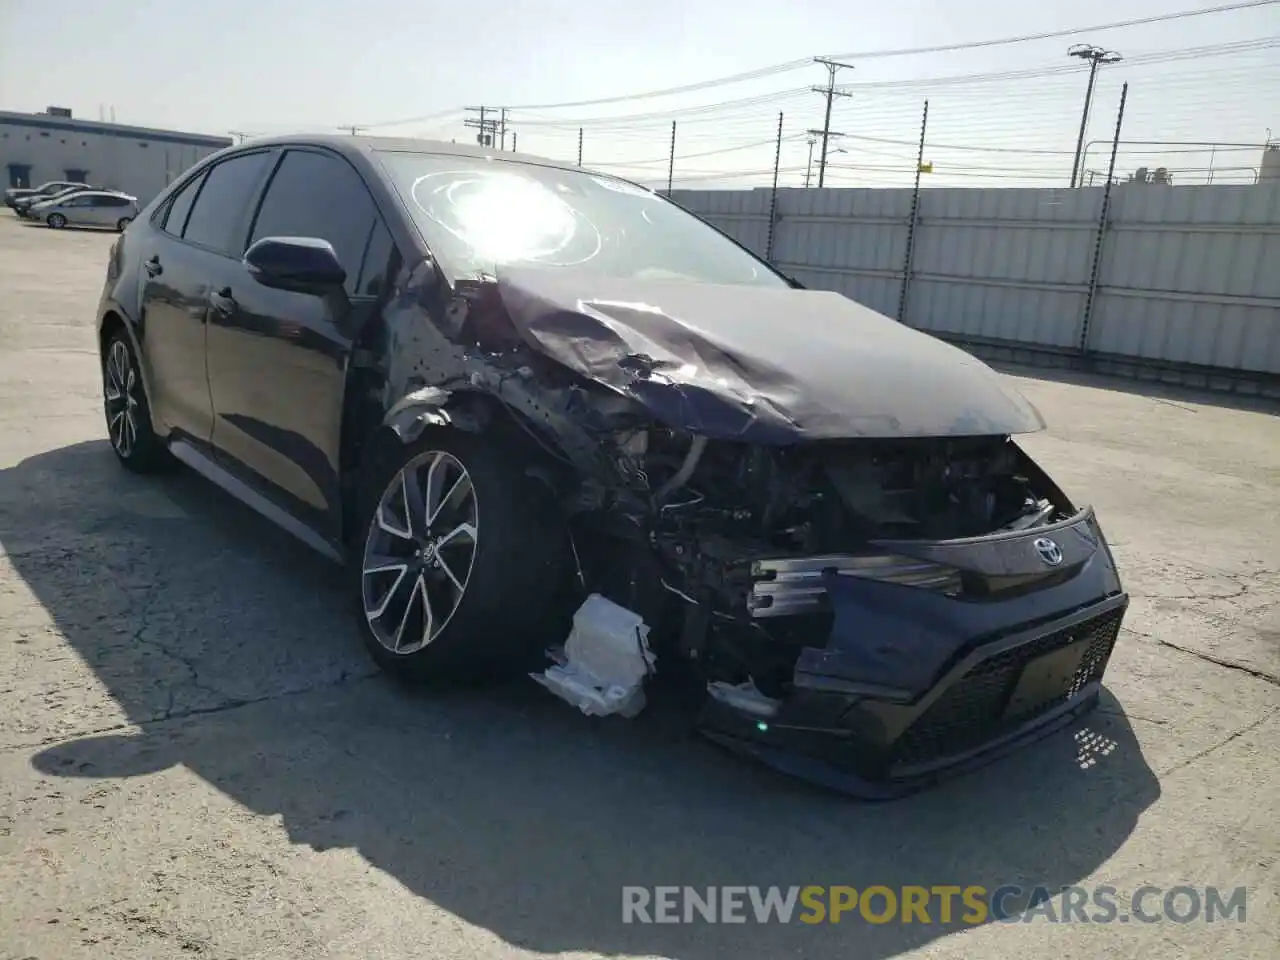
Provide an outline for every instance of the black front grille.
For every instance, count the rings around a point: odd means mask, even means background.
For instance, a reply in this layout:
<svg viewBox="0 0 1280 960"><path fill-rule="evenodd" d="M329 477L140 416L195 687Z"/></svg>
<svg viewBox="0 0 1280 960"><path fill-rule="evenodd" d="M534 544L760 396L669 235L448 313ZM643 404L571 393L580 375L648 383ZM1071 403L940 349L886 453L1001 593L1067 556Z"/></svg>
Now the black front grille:
<svg viewBox="0 0 1280 960"><path fill-rule="evenodd" d="M1056 631L1003 651L977 662L915 720L893 747L890 760L893 766L925 763L978 748L1078 695L1088 684L1101 680L1119 630L1124 608L1118 607L1071 627ZM1027 691L1018 689L1026 667L1037 659L1080 643L1084 650L1073 671L1046 680Z"/></svg>

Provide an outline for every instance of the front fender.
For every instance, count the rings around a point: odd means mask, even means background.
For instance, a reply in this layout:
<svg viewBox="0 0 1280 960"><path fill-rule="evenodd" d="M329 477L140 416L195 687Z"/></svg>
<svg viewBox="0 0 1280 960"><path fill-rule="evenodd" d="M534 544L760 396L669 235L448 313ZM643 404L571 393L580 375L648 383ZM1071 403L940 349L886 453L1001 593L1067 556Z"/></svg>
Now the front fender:
<svg viewBox="0 0 1280 960"><path fill-rule="evenodd" d="M449 426L469 432L479 432L484 424L467 402L467 393L451 392L438 387L423 387L409 392L390 407L384 417L382 427L389 429L404 445L415 442L427 426Z"/></svg>

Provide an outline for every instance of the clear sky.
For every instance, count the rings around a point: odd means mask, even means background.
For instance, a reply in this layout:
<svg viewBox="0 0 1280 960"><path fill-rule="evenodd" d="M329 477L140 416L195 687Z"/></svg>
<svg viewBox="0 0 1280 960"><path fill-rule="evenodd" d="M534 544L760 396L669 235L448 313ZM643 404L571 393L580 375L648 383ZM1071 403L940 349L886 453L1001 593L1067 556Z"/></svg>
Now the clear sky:
<svg viewBox="0 0 1280 960"><path fill-rule="evenodd" d="M783 183L802 184L808 155L805 130L822 124L822 98L805 88L826 79L817 65L677 96L562 109L519 109L520 105L592 100L693 83L816 55L876 52L1035 33L1216 5L1224 0L1082 0L1055 5L999 0L966 3L914 0L871 4L837 0L647 0L642 4L613 0L487 0L481 3L411 3L399 0L0 0L0 108L27 111L67 105L80 117L207 132L271 133L358 125L380 134L473 138L455 111L469 105L512 105L507 122L522 151L572 159L582 125L585 160L652 183L665 181L672 118L677 121L676 185L751 185L770 181L778 113L784 112ZM1258 8L1070 37L958 52L889 57L858 57L838 78L855 96L837 100L832 127L848 135L832 155L828 186L910 183L923 99L930 99L928 159L936 163L933 183L1045 185L1070 167L1088 68L1065 55L1070 43L1090 42L1123 52L1126 62L1102 69L1088 139L1110 139L1121 82L1131 81L1125 139L1262 143L1270 126L1280 138L1280 3ZM1127 146L1120 166L1163 163L1203 182L1211 157L1185 146ZM1257 151L1225 149L1211 158L1228 179L1257 164ZM1105 151L1094 146L1085 166L1105 170ZM958 83L954 77L1012 72L1027 73Z"/></svg>

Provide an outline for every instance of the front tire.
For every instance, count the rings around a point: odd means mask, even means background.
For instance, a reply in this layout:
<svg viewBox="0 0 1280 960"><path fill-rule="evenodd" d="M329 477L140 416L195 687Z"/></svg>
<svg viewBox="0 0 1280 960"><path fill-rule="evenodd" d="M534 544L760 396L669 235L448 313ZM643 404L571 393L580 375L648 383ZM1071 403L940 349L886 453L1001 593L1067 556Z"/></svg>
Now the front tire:
<svg viewBox="0 0 1280 960"><path fill-rule="evenodd" d="M126 217L119 220L116 225L117 232L123 233L131 221L131 218Z"/></svg>
<svg viewBox="0 0 1280 960"><path fill-rule="evenodd" d="M64 215L56 213L52 213L46 218L46 222L49 227L55 229L60 229L66 226L67 221Z"/></svg>
<svg viewBox="0 0 1280 960"><path fill-rule="evenodd" d="M172 462L169 453L152 429L151 415L138 364L131 344L123 330L116 330L109 338L103 356L103 394L108 436L117 459L125 468L137 473L151 473L168 467Z"/></svg>
<svg viewBox="0 0 1280 960"><path fill-rule="evenodd" d="M372 472L363 497L362 536L353 553L362 637L373 659L388 673L413 680L480 680L511 674L537 666L546 647L567 635L568 623L564 589L569 571L567 537L546 489L525 475L520 458L505 445L486 438L443 429L427 431L419 441L395 452L388 465Z"/></svg>

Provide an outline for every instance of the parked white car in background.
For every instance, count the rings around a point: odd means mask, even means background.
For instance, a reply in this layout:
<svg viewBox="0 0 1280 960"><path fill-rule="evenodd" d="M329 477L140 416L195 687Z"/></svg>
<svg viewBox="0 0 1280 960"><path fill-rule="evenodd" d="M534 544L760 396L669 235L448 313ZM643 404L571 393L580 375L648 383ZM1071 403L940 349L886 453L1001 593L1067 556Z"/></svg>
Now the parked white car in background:
<svg viewBox="0 0 1280 960"><path fill-rule="evenodd" d="M79 185L64 187L48 194L34 194L16 199L11 205L15 213L21 218L29 218L31 209L38 205L66 199L72 195L87 191L99 191L106 190L113 193L120 192L99 186Z"/></svg>
<svg viewBox="0 0 1280 960"><path fill-rule="evenodd" d="M49 181L35 188L15 187L4 190L4 205L14 208L17 201L29 198L36 198L37 201L46 198L50 198L61 193L70 188L89 188L90 184L74 181Z"/></svg>
<svg viewBox="0 0 1280 960"><path fill-rule="evenodd" d="M81 225L109 227L122 232L137 215L139 210L136 197L112 191L99 190L95 191L82 191L34 205L25 213L28 218L42 221L52 228L61 228L68 225Z"/></svg>

